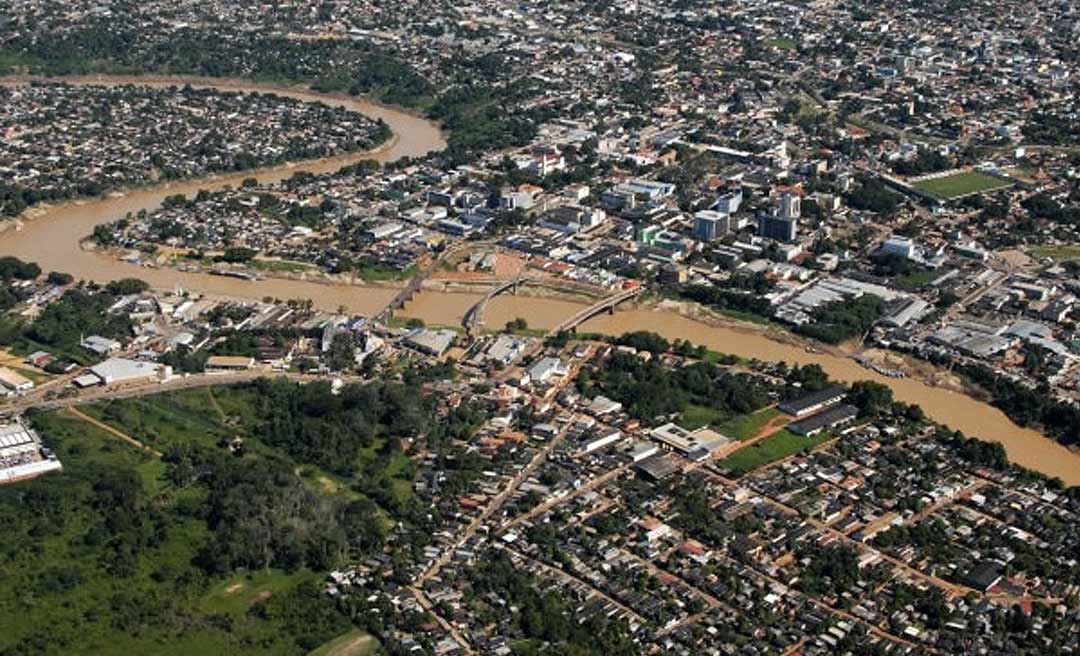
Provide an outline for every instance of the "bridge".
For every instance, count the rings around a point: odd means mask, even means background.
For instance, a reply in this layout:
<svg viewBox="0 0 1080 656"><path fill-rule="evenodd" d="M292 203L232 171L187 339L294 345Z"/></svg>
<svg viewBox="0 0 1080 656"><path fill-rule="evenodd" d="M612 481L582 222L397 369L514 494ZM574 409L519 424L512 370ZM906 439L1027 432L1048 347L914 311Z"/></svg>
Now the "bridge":
<svg viewBox="0 0 1080 656"><path fill-rule="evenodd" d="M463 249L465 245L457 245L441 252L432 262L429 266L412 277L407 284L382 310L372 315L375 321L385 324L391 317L394 311L401 309L421 287L426 280L437 271L442 264L450 255Z"/></svg>
<svg viewBox="0 0 1080 656"><path fill-rule="evenodd" d="M483 326L483 314L490 301L496 297L508 291L516 294L518 287L532 280L522 274L511 280L499 283L490 289L484 297L470 308L463 317L462 324L470 340L474 338L474 332L478 326Z"/></svg>
<svg viewBox="0 0 1080 656"><path fill-rule="evenodd" d="M613 314L616 306L638 296L644 292L644 288L639 286L610 296L578 312L564 321L551 331L552 335L567 331L576 332L577 327L588 320L604 312Z"/></svg>

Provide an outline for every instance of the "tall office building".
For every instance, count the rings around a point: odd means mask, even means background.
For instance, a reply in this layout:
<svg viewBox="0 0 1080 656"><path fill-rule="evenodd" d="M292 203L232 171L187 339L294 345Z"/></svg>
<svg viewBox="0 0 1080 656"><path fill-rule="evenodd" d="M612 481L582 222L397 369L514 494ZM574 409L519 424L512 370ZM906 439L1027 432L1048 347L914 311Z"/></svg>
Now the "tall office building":
<svg viewBox="0 0 1080 656"><path fill-rule="evenodd" d="M730 216L726 213L708 210L696 212L695 217L694 235L699 239L706 242L715 240L727 233L730 229Z"/></svg>
<svg viewBox="0 0 1080 656"><path fill-rule="evenodd" d="M778 208L775 214L762 214L759 218L759 234L764 237L789 242L794 241L796 237L798 221L801 213L801 201L800 196L786 192L781 195Z"/></svg>

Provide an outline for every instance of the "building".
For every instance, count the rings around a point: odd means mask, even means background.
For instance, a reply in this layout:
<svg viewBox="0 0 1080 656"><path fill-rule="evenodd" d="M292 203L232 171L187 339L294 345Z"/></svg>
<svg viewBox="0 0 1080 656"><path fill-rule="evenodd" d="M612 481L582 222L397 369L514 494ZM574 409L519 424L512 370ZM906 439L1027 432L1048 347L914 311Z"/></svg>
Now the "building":
<svg viewBox="0 0 1080 656"><path fill-rule="evenodd" d="M12 392L21 392L31 390L34 386L34 382L17 372L6 367L0 367L0 385Z"/></svg>
<svg viewBox="0 0 1080 656"><path fill-rule="evenodd" d="M0 484L11 483L32 478L48 472L61 470L62 466L59 460L42 446L36 433L19 419L0 425Z"/></svg>
<svg viewBox="0 0 1080 656"><path fill-rule="evenodd" d="M759 217L759 232L760 236L771 239L790 242L796 240L798 218L787 218L779 215L761 214Z"/></svg>
<svg viewBox="0 0 1080 656"><path fill-rule="evenodd" d="M917 259L917 248L914 242L910 239L896 236L892 236L883 242L879 252L883 255L888 255L900 257L907 259Z"/></svg>
<svg viewBox="0 0 1080 656"><path fill-rule="evenodd" d="M703 241L714 241L730 231L730 215L722 212L709 210L705 210L695 213L694 236Z"/></svg>
<svg viewBox="0 0 1080 656"><path fill-rule="evenodd" d="M670 454L655 454L638 461L634 463L634 468L644 476L655 481L661 481L670 477L681 470L681 466L678 460Z"/></svg>
<svg viewBox="0 0 1080 656"><path fill-rule="evenodd" d="M566 375L568 371L565 364L558 358L554 357L545 357L533 364L527 371L529 381L535 384L542 384L546 383L554 377Z"/></svg>
<svg viewBox="0 0 1080 656"><path fill-rule="evenodd" d="M743 198L743 194L741 189L721 196L712 208L718 212L730 215L738 211L741 205Z"/></svg>
<svg viewBox="0 0 1080 656"><path fill-rule="evenodd" d="M786 429L796 434L809 437L824 430L830 430L851 423L858 415L858 409L849 404L841 404L830 407L819 413L789 424Z"/></svg>
<svg viewBox="0 0 1080 656"><path fill-rule="evenodd" d="M795 417L805 417L837 403L845 396L845 389L837 384L821 390L809 393L797 398L780 403L778 407L781 411Z"/></svg>
<svg viewBox="0 0 1080 656"><path fill-rule="evenodd" d="M74 383L80 387L147 382L154 379L162 378L167 379L172 374L171 367L164 367L155 363L139 361L122 358L111 358L90 368L89 373L75 379Z"/></svg>
<svg viewBox="0 0 1080 656"><path fill-rule="evenodd" d="M790 192L785 192L780 195L778 216L785 220L798 220L801 215L801 198L797 195Z"/></svg>
<svg viewBox="0 0 1080 656"><path fill-rule="evenodd" d="M575 206L560 206L552 209L544 213L539 220L540 226L570 235L576 234L594 229L602 225L607 218L604 210Z"/></svg>
<svg viewBox="0 0 1080 656"><path fill-rule="evenodd" d="M101 356L108 356L120 350L121 344L117 341L96 335L92 335L83 339L79 346Z"/></svg>
<svg viewBox="0 0 1080 656"><path fill-rule="evenodd" d="M583 446L583 452L587 454L613 444L621 440L623 436L622 432L616 429L612 429L607 432L600 435L586 442Z"/></svg>
<svg viewBox="0 0 1080 656"><path fill-rule="evenodd" d="M454 331L446 329L442 330L429 330L425 328L417 328L406 334L404 341L406 345L426 354L438 357L453 345L457 335Z"/></svg>
<svg viewBox="0 0 1080 656"><path fill-rule="evenodd" d="M650 434L651 438L692 460L703 460L707 458L715 451L729 444L730 440L723 435L707 429L702 429L691 431L670 422L652 430Z"/></svg>
<svg viewBox="0 0 1080 656"><path fill-rule="evenodd" d="M211 356L207 359L206 366L206 370L233 371L237 371L248 370L254 367L255 361L254 357L236 356Z"/></svg>
<svg viewBox="0 0 1080 656"><path fill-rule="evenodd" d="M488 348L485 353L486 360L497 362L504 365L508 365L519 357L524 350L528 342L524 339L511 335L499 335Z"/></svg>

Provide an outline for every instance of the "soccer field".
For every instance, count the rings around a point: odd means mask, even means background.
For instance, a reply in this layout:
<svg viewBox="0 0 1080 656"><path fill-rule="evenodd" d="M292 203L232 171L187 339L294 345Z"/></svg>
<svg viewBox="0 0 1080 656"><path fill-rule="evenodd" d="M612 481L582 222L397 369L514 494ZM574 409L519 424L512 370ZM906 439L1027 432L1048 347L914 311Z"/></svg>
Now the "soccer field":
<svg viewBox="0 0 1080 656"><path fill-rule="evenodd" d="M925 180L913 183L913 187L940 200L948 200L972 194L1008 187L1013 183L1001 178L977 171L967 171L943 177Z"/></svg>

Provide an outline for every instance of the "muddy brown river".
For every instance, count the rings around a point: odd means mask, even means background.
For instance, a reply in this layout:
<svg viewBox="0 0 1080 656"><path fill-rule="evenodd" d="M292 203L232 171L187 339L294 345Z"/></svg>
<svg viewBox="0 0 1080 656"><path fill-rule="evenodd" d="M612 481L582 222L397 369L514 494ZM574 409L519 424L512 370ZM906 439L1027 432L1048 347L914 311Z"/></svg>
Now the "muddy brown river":
<svg viewBox="0 0 1080 656"><path fill-rule="evenodd" d="M808 353L804 348L769 338L762 329L752 325L733 327L715 326L683 316L671 310L628 309L618 311L613 315L603 314L581 325L580 331L616 335L635 330L653 331L671 340L681 339L704 345L716 351L766 361L783 361L793 364L818 364L833 378L844 381L871 380L890 386L898 400L920 405L928 417L970 436L1002 443L1012 461L1051 476L1057 476L1070 485L1080 485L1080 454L1033 430L1018 426L999 410L967 395L929 385L916 378L888 378L861 366L852 359L825 353ZM496 330L517 317L525 318L531 328L552 328L582 308L582 304L565 300L522 296L499 296L488 305L484 316L486 327ZM466 310L479 299L480 295L425 292L406 305L400 315L420 318L429 324L457 325Z"/></svg>
<svg viewBox="0 0 1080 656"><path fill-rule="evenodd" d="M419 156L445 147L445 138L436 124L404 111L354 98L324 95L299 89L257 85L245 81L150 77L64 78L68 83L176 85L184 84L238 91L272 92L304 100L316 100L345 107L388 122L396 138L378 153L359 153L263 170L144 188L102 199L64 204L32 211L17 231L13 226L0 235L0 253L38 262L44 270L66 271L79 278L106 281L124 277L138 277L161 289L180 285L186 289L224 297L255 299L266 297L311 299L322 309L333 310L342 306L353 312L369 314L382 308L396 293L392 288L328 283L310 280L272 278L250 281L140 266L80 248L79 241L91 233L94 226L143 209L154 211L166 196L238 184L251 176L265 183L281 180L298 171L329 172L364 159L391 161L406 156ZM749 358L802 364L817 363L837 380L875 380L891 387L897 399L920 405L930 418L970 435L1003 443L1012 461L1060 479L1071 485L1080 485L1080 455L1035 431L1019 427L998 410L969 396L933 387L913 378L889 379L864 368L847 358L826 354L812 354L799 347L768 338L760 328L715 327L671 312L632 309L592 319L581 330L614 335L633 330L652 330L670 339L687 339L718 351ZM486 326L496 328L517 317L525 318L532 328L551 328L583 306L571 300L519 296L498 296L485 312ZM468 308L479 299L480 295L423 291L406 306L401 315L419 317L432 324L457 325ZM23 83L22 79L0 79L0 84Z"/></svg>

